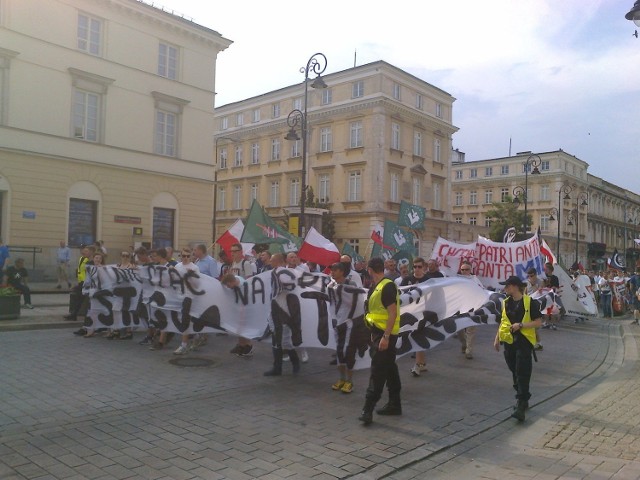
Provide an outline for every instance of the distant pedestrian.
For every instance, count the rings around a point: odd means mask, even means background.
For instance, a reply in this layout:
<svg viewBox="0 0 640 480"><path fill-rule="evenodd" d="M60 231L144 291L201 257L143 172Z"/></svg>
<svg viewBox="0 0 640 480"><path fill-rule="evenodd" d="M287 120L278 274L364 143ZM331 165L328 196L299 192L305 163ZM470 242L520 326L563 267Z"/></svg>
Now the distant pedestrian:
<svg viewBox="0 0 640 480"><path fill-rule="evenodd" d="M530 380L532 372L532 358L534 350L534 346L537 342L535 329L540 328L542 321L539 302L524 293L526 285L518 276L511 276L504 282L499 283L504 286L507 297L503 300L501 322L494 341L494 347L498 352L502 344L504 348L504 357L508 367L512 374L513 386L516 391L517 403L511 416L519 421L525 421L525 411L528 407L528 401L531 396L530 391Z"/></svg>
<svg viewBox="0 0 640 480"><path fill-rule="evenodd" d="M8 265L8 260L10 256L9 252L9 248L3 242L2 238L0 238L0 284L6 283L6 279L5 270Z"/></svg>
<svg viewBox="0 0 640 480"><path fill-rule="evenodd" d="M71 252L69 248L64 241L59 241L59 247L56 254L57 260L57 275L58 283L56 288L61 289L63 284L67 284L67 288L71 288L71 284L68 278L68 271L70 263Z"/></svg>
<svg viewBox="0 0 640 480"><path fill-rule="evenodd" d="M24 261L21 257L15 260L14 266L10 266L5 270L8 278L8 284L23 295L24 299L24 307L28 309L32 309L34 308L31 303L31 292L28 283L28 273L24 265Z"/></svg>

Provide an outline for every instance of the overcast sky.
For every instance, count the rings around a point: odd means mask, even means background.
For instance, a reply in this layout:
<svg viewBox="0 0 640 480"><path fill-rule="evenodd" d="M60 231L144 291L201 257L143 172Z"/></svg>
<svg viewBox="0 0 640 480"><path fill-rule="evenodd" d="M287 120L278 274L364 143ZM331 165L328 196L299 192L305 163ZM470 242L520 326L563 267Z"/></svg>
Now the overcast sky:
<svg viewBox="0 0 640 480"><path fill-rule="evenodd" d="M640 194L640 40L632 35L636 26L624 18L635 0L418 0L372 1L326 0L322 2L245 0L226 1L202 0L162 0L155 3L215 30L235 43L218 55L216 86L218 106L301 82L304 76L298 71L316 51L324 53L328 60L327 74L353 67L355 51L358 66L382 59L446 91L457 99L453 107L453 123L461 130L453 136L453 146L465 152L467 161L507 156L511 137L513 154L520 151L544 152L561 149L589 163L589 173Z"/></svg>

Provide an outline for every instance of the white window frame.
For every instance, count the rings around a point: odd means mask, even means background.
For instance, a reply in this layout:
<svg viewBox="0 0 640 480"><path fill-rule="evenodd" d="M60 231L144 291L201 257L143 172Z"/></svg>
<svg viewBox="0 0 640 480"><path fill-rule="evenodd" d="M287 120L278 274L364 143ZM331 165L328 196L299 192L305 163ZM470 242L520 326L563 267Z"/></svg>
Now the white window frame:
<svg viewBox="0 0 640 480"><path fill-rule="evenodd" d="M293 100L293 109L296 110L301 110L302 108L302 104L303 100L302 97L298 97Z"/></svg>
<svg viewBox="0 0 640 480"><path fill-rule="evenodd" d="M424 99L421 93L416 93L416 98L415 96L416 101L415 105L417 109L422 110L423 110L424 106Z"/></svg>
<svg viewBox="0 0 640 480"><path fill-rule="evenodd" d="M391 127L391 148L396 150L400 150L401 144L401 137L400 124L395 122L392 122Z"/></svg>
<svg viewBox="0 0 640 480"><path fill-rule="evenodd" d="M508 175L509 173L509 165L502 165L501 168L501 175Z"/></svg>
<svg viewBox="0 0 640 480"><path fill-rule="evenodd" d="M509 188L504 188L504 186L501 190L500 197L501 195L501 203L506 203L506 197L509 196L510 196Z"/></svg>
<svg viewBox="0 0 640 480"><path fill-rule="evenodd" d="M485 177L491 177L493 174L493 168L491 167L485 167Z"/></svg>
<svg viewBox="0 0 640 480"><path fill-rule="evenodd" d="M473 206L477 205L477 191L475 190L473 190L469 192L469 205L473 205Z"/></svg>
<svg viewBox="0 0 640 480"><path fill-rule="evenodd" d="M350 148L358 148L363 146L363 128L362 121L355 121L350 123L350 129L349 142Z"/></svg>
<svg viewBox="0 0 640 480"><path fill-rule="evenodd" d="M101 141L100 129L101 125L102 95L75 88L73 94L73 134L74 138L97 143Z"/></svg>
<svg viewBox="0 0 640 480"><path fill-rule="evenodd" d="M454 222L457 224L462 224L462 217L458 217L460 216L456 217L455 216Z"/></svg>
<svg viewBox="0 0 640 480"><path fill-rule="evenodd" d="M330 88L326 88L322 90L322 105L328 105L332 103L332 89Z"/></svg>
<svg viewBox="0 0 640 480"><path fill-rule="evenodd" d="M177 157L178 123L178 117L175 113L159 109L156 109L155 134L155 140L154 153L165 156L173 157Z"/></svg>
<svg viewBox="0 0 640 480"><path fill-rule="evenodd" d="M441 162L441 141L438 139L434 139L434 162L442 163Z"/></svg>
<svg viewBox="0 0 640 480"><path fill-rule="evenodd" d="M271 161L277 161L281 160L281 143L279 139L277 138L273 138L271 144Z"/></svg>
<svg viewBox="0 0 640 480"><path fill-rule="evenodd" d="M318 200L323 203L328 203L330 199L331 182L329 174L320 174L318 177Z"/></svg>
<svg viewBox="0 0 640 480"><path fill-rule="evenodd" d="M258 199L259 190L259 186L257 183L254 183L250 184L250 203L254 200Z"/></svg>
<svg viewBox="0 0 640 480"><path fill-rule="evenodd" d="M217 165L218 170L226 169L227 168L228 158L228 152L227 147L221 147L219 151L218 166Z"/></svg>
<svg viewBox="0 0 640 480"><path fill-rule="evenodd" d="M103 20L88 14L78 12L77 35L77 48L91 55L98 56L102 56L103 32ZM86 25L82 25L83 18L86 22Z"/></svg>
<svg viewBox="0 0 640 480"><path fill-rule="evenodd" d="M294 206L299 205L301 200L300 187L301 186L300 179L296 177L297 178L291 178L289 184L289 205Z"/></svg>
<svg viewBox="0 0 640 480"><path fill-rule="evenodd" d="M543 171L549 171L550 169L550 161L548 160L542 160L540 170Z"/></svg>
<svg viewBox="0 0 640 480"><path fill-rule="evenodd" d="M269 205L271 207L279 207L280 205L280 200L279 181L276 180L271 182L270 188Z"/></svg>
<svg viewBox="0 0 640 480"><path fill-rule="evenodd" d="M455 206L462 206L463 202L463 193L458 191L459 192L455 192Z"/></svg>
<svg viewBox="0 0 640 480"><path fill-rule="evenodd" d="M422 182L421 178L413 177L412 180L412 203L415 205L422 205L421 199L422 189Z"/></svg>
<svg viewBox="0 0 640 480"><path fill-rule="evenodd" d="M348 201L361 201L362 197L362 174L361 170L353 170L348 173L347 179L348 181L347 197Z"/></svg>
<svg viewBox="0 0 640 480"><path fill-rule="evenodd" d="M301 139L299 139L291 142L291 158L296 158L301 157Z"/></svg>
<svg viewBox="0 0 640 480"><path fill-rule="evenodd" d="M333 147L332 142L332 127L322 127L320 131L320 152L328 152L332 151Z"/></svg>
<svg viewBox="0 0 640 480"><path fill-rule="evenodd" d="M355 82L352 84L352 98L360 98L364 96L364 80L360 80Z"/></svg>
<svg viewBox="0 0 640 480"><path fill-rule="evenodd" d="M433 208L437 210L442 210L441 188L440 184L434 181L433 186Z"/></svg>
<svg viewBox="0 0 640 480"><path fill-rule="evenodd" d="M225 116L220 119L220 129L223 130L227 130L229 127L229 120L227 116Z"/></svg>
<svg viewBox="0 0 640 480"><path fill-rule="evenodd" d="M436 101L435 108L435 114L437 118L442 118L443 116L443 107L441 103L437 102Z"/></svg>
<svg viewBox="0 0 640 480"><path fill-rule="evenodd" d="M236 126L243 126L244 124L244 113L242 112L236 114Z"/></svg>
<svg viewBox="0 0 640 480"><path fill-rule="evenodd" d="M492 204L493 202L493 190L485 190L485 204Z"/></svg>
<svg viewBox="0 0 640 480"><path fill-rule="evenodd" d="M242 167L243 161L243 150L241 145L237 145L235 148L234 153L234 168L238 167Z"/></svg>
<svg viewBox="0 0 640 480"><path fill-rule="evenodd" d="M274 103L272 106L272 118L279 118L281 114L280 103Z"/></svg>
<svg viewBox="0 0 640 480"><path fill-rule="evenodd" d="M469 224L472 225L477 225L477 217L473 216L469 218Z"/></svg>
<svg viewBox="0 0 640 480"><path fill-rule="evenodd" d="M550 224L549 215L547 214L542 214L540 217L540 230L543 232L548 232L549 230L549 222Z"/></svg>
<svg viewBox="0 0 640 480"><path fill-rule="evenodd" d="M232 208L232 209L237 210L242 209L242 185L234 185L233 195Z"/></svg>
<svg viewBox="0 0 640 480"><path fill-rule="evenodd" d="M255 123L259 122L261 117L261 113L260 108L255 108L252 112L252 122Z"/></svg>
<svg viewBox="0 0 640 480"><path fill-rule="evenodd" d="M216 206L218 211L222 211L226 210L226 187L222 186L218 186L217 191L218 197Z"/></svg>
<svg viewBox="0 0 640 480"><path fill-rule="evenodd" d="M178 80L179 74L179 61L180 55L179 48L176 46L166 42L160 42L158 49L158 67L157 72L159 76L172 80Z"/></svg>
<svg viewBox="0 0 640 480"><path fill-rule="evenodd" d="M392 172L390 180L390 201L398 203L400 199L400 174L396 172Z"/></svg>
<svg viewBox="0 0 640 480"><path fill-rule="evenodd" d="M251 148L251 163L252 165L256 165L260 163L260 152L259 143L255 142L253 142Z"/></svg>
<svg viewBox="0 0 640 480"><path fill-rule="evenodd" d="M541 185L540 192L540 199L541 201L550 200L550 186L546 184L545 185Z"/></svg>
<svg viewBox="0 0 640 480"><path fill-rule="evenodd" d="M456 180L460 180L463 179L463 171L461 170L456 170L455 174L455 178Z"/></svg>
<svg viewBox="0 0 640 480"><path fill-rule="evenodd" d="M423 149L423 144L422 133L418 131L414 131L413 151L413 155L422 157Z"/></svg>
<svg viewBox="0 0 640 480"><path fill-rule="evenodd" d="M399 100L401 100L401 85L397 83L394 83L393 86L393 90L392 94L394 99Z"/></svg>
<svg viewBox="0 0 640 480"><path fill-rule="evenodd" d="M471 168L469 178L477 178L477 168Z"/></svg>

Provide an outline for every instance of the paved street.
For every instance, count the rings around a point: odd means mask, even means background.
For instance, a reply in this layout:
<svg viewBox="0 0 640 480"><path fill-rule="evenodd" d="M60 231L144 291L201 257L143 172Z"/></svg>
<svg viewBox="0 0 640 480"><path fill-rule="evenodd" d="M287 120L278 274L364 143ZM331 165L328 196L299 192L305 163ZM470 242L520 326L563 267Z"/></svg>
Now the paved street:
<svg viewBox="0 0 640 480"><path fill-rule="evenodd" d="M544 349L534 367L532 407L523 426L508 417L514 402L510 379L502 356L491 349L496 327L479 327L474 361L463 358L457 340L450 340L427 355L429 371L419 378L410 377L411 358L399 359L403 383L403 417L374 417L374 424L365 428L357 420L369 371L356 372L354 394L334 393L329 387L337 378L326 350L310 349L311 358L296 378L286 363L283 377L268 378L261 375L270 364L270 346L258 343L254 357L246 360L227 353L235 341L231 337L211 336L209 344L189 357L211 360L212 366L182 367L171 364L173 348L154 352L133 342L71 336L72 328L0 332L0 357L3 369L0 397L0 479L51 478L247 479L424 478L566 478L638 478L640 470L640 402L636 401L639 384L636 338L628 320L605 321L601 319L577 325L564 323L558 331L542 331ZM40 314L40 323L57 324L64 307L46 306L23 313L22 323L34 322Z"/></svg>

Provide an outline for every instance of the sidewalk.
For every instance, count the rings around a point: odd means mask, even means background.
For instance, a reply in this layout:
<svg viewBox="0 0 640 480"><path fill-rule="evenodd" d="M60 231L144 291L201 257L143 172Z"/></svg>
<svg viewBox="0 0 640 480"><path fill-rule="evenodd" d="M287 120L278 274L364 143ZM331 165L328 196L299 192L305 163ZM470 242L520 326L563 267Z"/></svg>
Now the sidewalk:
<svg viewBox="0 0 640 480"><path fill-rule="evenodd" d="M67 288L58 290L55 283L44 283L34 282L29 285L32 291L32 302L34 309L21 308L20 317L14 320L4 320L0 321L0 332L4 331L25 330L33 330L53 328L64 328L82 325L82 321L74 322L64 321L63 317L68 313L69 297L69 291Z"/></svg>

